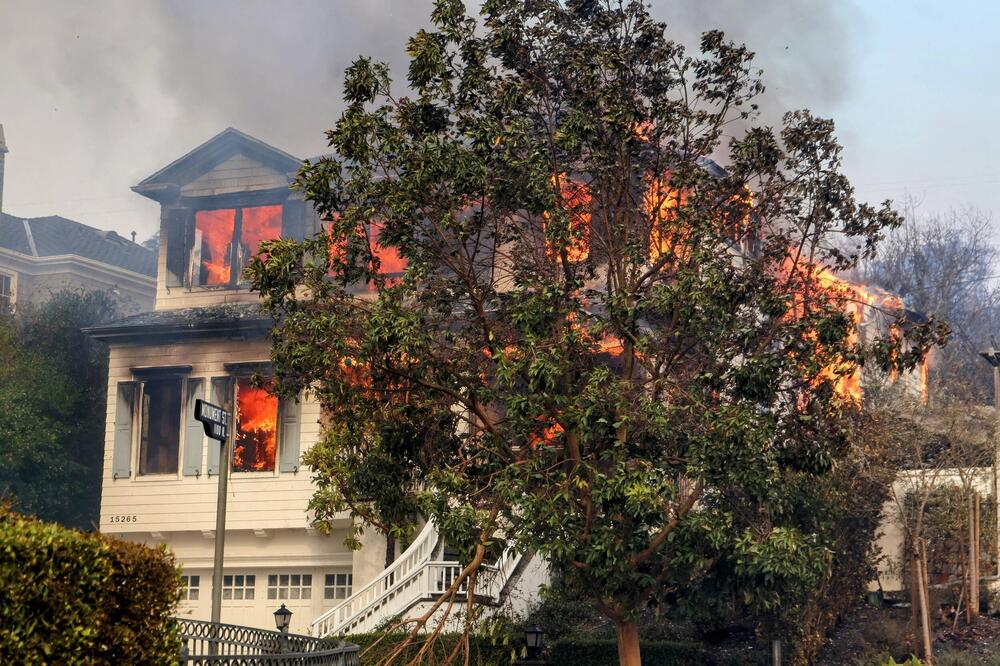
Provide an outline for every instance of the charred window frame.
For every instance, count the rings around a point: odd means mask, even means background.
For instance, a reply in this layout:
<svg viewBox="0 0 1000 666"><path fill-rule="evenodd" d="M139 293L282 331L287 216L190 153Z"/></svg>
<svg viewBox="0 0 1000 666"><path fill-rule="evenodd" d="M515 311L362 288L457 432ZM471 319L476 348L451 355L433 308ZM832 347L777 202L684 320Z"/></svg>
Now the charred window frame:
<svg viewBox="0 0 1000 666"><path fill-rule="evenodd" d="M171 366L154 368L132 368L132 373L136 380L135 418L137 422L137 476L176 475L180 469L182 435L184 431L184 406L186 393L189 389L188 377L192 366Z"/></svg>
<svg viewBox="0 0 1000 666"><path fill-rule="evenodd" d="M282 237L300 240L305 237L309 224L304 201L288 198L289 190L283 189L209 197L183 198L175 205L163 209L163 224L166 248L166 288L238 289L247 285L242 275L243 269L259 248L248 245ZM260 218L268 218L268 212L278 216L278 230L267 229L262 233L252 225L260 225ZM202 261L206 259L219 268L208 268ZM213 236L208 229L218 231Z"/></svg>
<svg viewBox="0 0 1000 666"><path fill-rule="evenodd" d="M219 397L223 403L232 406L233 424L231 435L233 447L232 472L255 474L297 473L299 468L301 400L279 398L268 393L266 389L253 387L252 380L255 375L264 378L266 383L274 374L269 362L251 362L247 363L228 363L223 365L229 374L224 382L221 377L215 381L216 385L225 388L226 395Z"/></svg>

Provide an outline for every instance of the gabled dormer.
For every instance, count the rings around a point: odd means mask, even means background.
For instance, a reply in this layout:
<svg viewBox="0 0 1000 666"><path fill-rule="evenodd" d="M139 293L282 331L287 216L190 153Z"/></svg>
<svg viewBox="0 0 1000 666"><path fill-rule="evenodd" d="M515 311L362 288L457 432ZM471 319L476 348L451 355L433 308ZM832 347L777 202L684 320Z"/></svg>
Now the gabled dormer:
<svg viewBox="0 0 1000 666"><path fill-rule="evenodd" d="M315 215L288 186L303 161L233 128L229 128L141 182L132 190L161 203L160 248L157 276L157 310L255 299L242 278L243 271L261 241L282 237L302 238L314 228Z"/></svg>

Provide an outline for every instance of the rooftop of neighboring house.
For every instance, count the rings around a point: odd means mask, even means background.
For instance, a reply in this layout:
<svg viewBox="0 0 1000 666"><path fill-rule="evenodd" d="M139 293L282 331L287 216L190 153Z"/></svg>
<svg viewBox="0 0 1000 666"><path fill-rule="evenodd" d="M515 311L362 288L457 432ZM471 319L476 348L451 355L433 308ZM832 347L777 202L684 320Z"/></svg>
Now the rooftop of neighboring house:
<svg viewBox="0 0 1000 666"><path fill-rule="evenodd" d="M154 252L121 236L115 232L101 230L58 216L51 216L35 218L22 218L0 212L0 247L31 257L49 257L73 255L155 278L157 258Z"/></svg>

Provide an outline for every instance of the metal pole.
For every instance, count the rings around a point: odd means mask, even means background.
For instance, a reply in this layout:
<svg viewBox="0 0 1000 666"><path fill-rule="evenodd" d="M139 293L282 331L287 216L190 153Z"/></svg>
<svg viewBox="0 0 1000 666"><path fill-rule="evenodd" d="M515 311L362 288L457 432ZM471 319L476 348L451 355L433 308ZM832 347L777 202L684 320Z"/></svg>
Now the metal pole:
<svg viewBox="0 0 1000 666"><path fill-rule="evenodd" d="M211 622L216 623L221 622L221 607L223 583L223 567L225 540L226 520L227 490L231 459L230 450L231 435L226 441L220 443L220 456L214 553L212 593ZM213 655L218 643L212 642Z"/></svg>
<svg viewBox="0 0 1000 666"><path fill-rule="evenodd" d="M782 666L782 643L781 639L772 639L772 666Z"/></svg>
<svg viewBox="0 0 1000 666"><path fill-rule="evenodd" d="M994 365L995 415L998 421L994 453L992 483L992 489L994 501L996 533L996 574L1000 577L1000 491L1000 445L1000 365Z"/></svg>

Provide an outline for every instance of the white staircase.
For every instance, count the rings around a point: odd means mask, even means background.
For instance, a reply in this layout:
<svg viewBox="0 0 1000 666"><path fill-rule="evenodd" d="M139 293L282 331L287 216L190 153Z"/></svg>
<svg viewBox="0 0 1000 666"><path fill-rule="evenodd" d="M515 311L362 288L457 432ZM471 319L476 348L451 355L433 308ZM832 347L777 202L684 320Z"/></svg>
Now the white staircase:
<svg viewBox="0 0 1000 666"><path fill-rule="evenodd" d="M428 521L411 545L383 572L348 598L316 619L312 625L312 635L323 638L346 633L361 633L373 631L378 625L388 619L405 614L424 602L432 601L449 588L462 569L460 562L435 559L441 540L432 521ZM482 567L475 595L497 603L521 558L521 555L508 551L494 564ZM467 591L464 582L459 589L460 594Z"/></svg>

